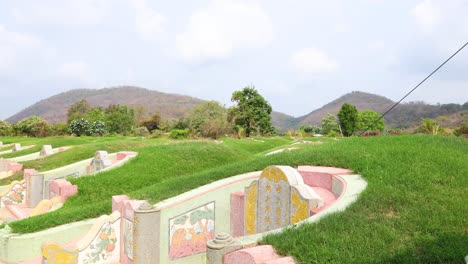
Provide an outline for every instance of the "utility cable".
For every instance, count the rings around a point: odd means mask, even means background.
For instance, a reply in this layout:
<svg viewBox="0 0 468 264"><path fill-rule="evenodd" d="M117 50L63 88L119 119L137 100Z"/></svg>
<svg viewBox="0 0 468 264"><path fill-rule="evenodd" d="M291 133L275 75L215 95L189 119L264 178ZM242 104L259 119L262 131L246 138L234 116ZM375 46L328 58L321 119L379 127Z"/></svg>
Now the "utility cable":
<svg viewBox="0 0 468 264"><path fill-rule="evenodd" d="M399 104L408 96L420 86L434 74L448 62L462 50L468 45L468 42L467 42L447 59L418 84L403 97L390 108L376 120L370 125L366 128L366 130L359 134L362 135L368 131L370 127L374 125L379 121Z"/></svg>

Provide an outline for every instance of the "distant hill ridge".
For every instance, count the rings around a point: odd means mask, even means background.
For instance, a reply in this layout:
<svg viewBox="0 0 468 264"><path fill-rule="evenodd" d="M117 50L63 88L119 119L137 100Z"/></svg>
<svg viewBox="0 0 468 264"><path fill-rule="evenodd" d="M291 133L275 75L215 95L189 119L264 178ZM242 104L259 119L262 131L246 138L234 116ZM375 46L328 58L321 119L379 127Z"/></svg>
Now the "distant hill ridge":
<svg viewBox="0 0 468 264"><path fill-rule="evenodd" d="M395 104L395 102L383 96L358 91L354 91L338 98L313 111L306 115L297 118L283 114L279 116L273 116L274 124L283 131L294 126L296 128L302 125L320 125L323 118L329 113L335 115L339 112L342 104L347 103L354 105L359 111L368 110L372 110L382 114ZM468 107L468 102L462 106L455 104L433 105L422 102L409 102L400 104L385 116L385 122L387 127L399 127L406 128L420 122L421 118L435 118L442 115L451 115L457 112L459 116L461 111ZM454 126L459 125L459 122L451 124Z"/></svg>
<svg viewBox="0 0 468 264"><path fill-rule="evenodd" d="M77 89L58 94L38 102L30 106L7 119L7 121L14 123L26 117L34 115L39 116L52 123L66 122L68 109L71 105L80 100L85 99L93 106L106 107L111 104L127 105L132 107L143 106L146 110L148 115L152 113L159 113L163 119L176 119L183 116L195 106L205 102L203 100L188 96L175 94L164 93L137 87L125 86L121 87L98 89Z"/></svg>
<svg viewBox="0 0 468 264"><path fill-rule="evenodd" d="M127 105L133 107L144 107L147 115L159 113L163 119L177 119L185 116L197 105L204 103L204 100L184 95L172 94L130 86L97 89L77 89L55 95L34 104L7 119L8 122L14 123L24 118L35 115L43 118L51 123L66 122L68 108L77 101L85 99L93 106L106 107L111 104ZM274 126L282 131L293 129L305 124L320 125L321 121L328 113L336 115L342 104L346 102L356 106L360 111L369 109L382 113L391 107L395 102L385 97L369 93L355 91L344 95L333 101L303 116L297 118L286 114L273 111L272 120ZM388 127L407 127L424 118L434 118L441 115L449 115L460 111L457 104L432 105L421 102L411 102L399 105L384 118ZM464 107L468 106L466 102Z"/></svg>

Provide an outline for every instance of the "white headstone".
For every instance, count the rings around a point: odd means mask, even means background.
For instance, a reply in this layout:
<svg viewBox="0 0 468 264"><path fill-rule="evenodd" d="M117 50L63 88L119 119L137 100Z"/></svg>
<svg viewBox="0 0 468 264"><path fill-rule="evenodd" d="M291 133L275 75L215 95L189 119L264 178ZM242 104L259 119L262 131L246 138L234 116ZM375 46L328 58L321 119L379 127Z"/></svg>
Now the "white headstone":
<svg viewBox="0 0 468 264"><path fill-rule="evenodd" d="M21 150L21 144L17 143L15 143L13 147L12 153L13 152L15 152Z"/></svg>
<svg viewBox="0 0 468 264"><path fill-rule="evenodd" d="M40 153L41 158L42 157L45 157L53 154L52 146L50 145L43 145L42 149Z"/></svg>

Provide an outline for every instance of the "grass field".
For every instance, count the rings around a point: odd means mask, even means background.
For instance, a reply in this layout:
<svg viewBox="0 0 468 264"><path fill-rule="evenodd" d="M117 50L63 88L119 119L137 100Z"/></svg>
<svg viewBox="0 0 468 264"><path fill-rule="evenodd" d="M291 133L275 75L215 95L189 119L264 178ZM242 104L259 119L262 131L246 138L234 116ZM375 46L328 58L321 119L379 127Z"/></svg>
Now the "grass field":
<svg viewBox="0 0 468 264"><path fill-rule="evenodd" d="M266 237L262 242L272 244L283 254L292 255L301 263L463 263L464 256L468 254L468 140L459 138L418 135L408 136L355 138L328 140L322 145L300 145L300 149L264 157L264 153L290 145L294 141L286 138L263 138L239 140L225 138L221 144L210 142L176 142L165 140L143 140L135 138L110 138L56 139L58 147L61 140L70 141L61 145L76 145L73 149L40 161L31 161L27 165L45 170L90 157L98 149L104 149L110 152L121 150L134 150L139 152L139 156L123 167L91 177L84 177L72 181L79 186L79 195L69 199L59 211L11 223L14 232L28 233L58 225L111 213L111 195L126 194L136 199L147 199L154 203L213 181L249 171L260 170L271 164L296 166L303 164L321 165L348 168L362 175L368 182L368 186L357 202L344 212L333 215L320 222L289 229L283 233Z"/></svg>

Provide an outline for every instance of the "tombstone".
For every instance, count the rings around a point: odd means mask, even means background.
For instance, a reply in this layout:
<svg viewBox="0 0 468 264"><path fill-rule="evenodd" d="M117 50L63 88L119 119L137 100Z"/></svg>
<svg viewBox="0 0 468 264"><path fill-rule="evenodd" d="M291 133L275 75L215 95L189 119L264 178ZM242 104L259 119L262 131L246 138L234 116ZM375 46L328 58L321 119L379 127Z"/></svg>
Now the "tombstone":
<svg viewBox="0 0 468 264"><path fill-rule="evenodd" d="M107 151L97 151L89 166L89 173L97 172L108 167L112 165L112 161L108 158L108 154Z"/></svg>
<svg viewBox="0 0 468 264"><path fill-rule="evenodd" d="M9 171L10 165L9 167L9 163L8 161L3 159L4 158L0 158L0 172L5 172Z"/></svg>
<svg viewBox="0 0 468 264"><path fill-rule="evenodd" d="M288 166L268 166L262 173L259 180L252 182L250 186L245 188L244 209L245 220L244 225L246 235L261 233L294 224L308 218L311 214L311 210L319 207L323 205L323 200L315 193L311 187L304 184L302 177L296 170Z"/></svg>
<svg viewBox="0 0 468 264"><path fill-rule="evenodd" d="M33 169L25 169L24 172L24 178L27 184L26 183L27 188L26 195L26 203L28 207L32 207L33 208L37 206L44 198L43 194L43 190L44 176Z"/></svg>
<svg viewBox="0 0 468 264"><path fill-rule="evenodd" d="M13 146L12 152L20 151L22 147L21 148L21 144L17 143L16 142Z"/></svg>
<svg viewBox="0 0 468 264"><path fill-rule="evenodd" d="M43 145L43 146L40 152L40 157L45 157L53 154L52 146L50 145Z"/></svg>

